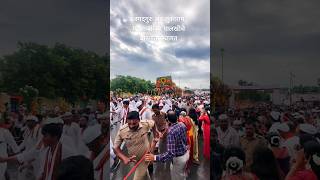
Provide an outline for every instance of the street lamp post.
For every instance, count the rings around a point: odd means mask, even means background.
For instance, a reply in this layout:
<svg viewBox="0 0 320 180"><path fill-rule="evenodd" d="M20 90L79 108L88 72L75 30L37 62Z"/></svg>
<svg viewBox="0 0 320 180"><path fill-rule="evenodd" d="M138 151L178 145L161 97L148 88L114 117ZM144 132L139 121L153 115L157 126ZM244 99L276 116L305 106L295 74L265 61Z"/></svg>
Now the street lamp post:
<svg viewBox="0 0 320 180"><path fill-rule="evenodd" d="M222 70L221 69L222 72L221 79L223 83L224 81L224 64L223 60L224 54L224 48L221 48L220 52L221 50L221 60L222 68L221 66Z"/></svg>
<svg viewBox="0 0 320 180"><path fill-rule="evenodd" d="M294 85L293 79L295 76L291 71L290 73L290 77L289 92L289 103L291 107L292 103L292 95L293 91L292 93Z"/></svg>

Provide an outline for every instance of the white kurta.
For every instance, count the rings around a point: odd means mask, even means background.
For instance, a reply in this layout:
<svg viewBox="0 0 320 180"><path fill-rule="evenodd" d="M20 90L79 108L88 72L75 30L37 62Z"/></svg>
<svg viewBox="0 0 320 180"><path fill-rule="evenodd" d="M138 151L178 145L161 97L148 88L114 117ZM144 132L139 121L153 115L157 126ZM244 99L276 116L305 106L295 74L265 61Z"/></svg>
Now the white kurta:
<svg viewBox="0 0 320 180"><path fill-rule="evenodd" d="M169 109L170 111L171 109L171 108L169 104L165 104L163 108L161 110L162 112L167 113Z"/></svg>
<svg viewBox="0 0 320 180"><path fill-rule="evenodd" d="M2 128L0 128L0 156L3 157L8 157L8 153L7 151L8 145L15 153L19 152L19 148L16 143L14 139L14 138L9 130ZM7 168L7 163L0 163L0 179L5 179L5 172Z"/></svg>
<svg viewBox="0 0 320 180"><path fill-rule="evenodd" d="M74 144L75 147L79 154L84 155L88 154L89 150L85 144L82 139L81 130L80 126L79 125L75 123L71 123L71 125L66 125L66 123L63 127L63 136L67 136L71 139Z"/></svg>
<svg viewBox="0 0 320 180"><path fill-rule="evenodd" d="M121 106L117 106L115 110L115 113L113 115L113 123L116 122L121 121L121 114L123 107Z"/></svg>
<svg viewBox="0 0 320 180"><path fill-rule="evenodd" d="M297 145L298 147L300 143L299 142L299 138L298 136L294 136L286 140L283 144L283 146L287 148L288 150L289 156L291 157L290 161L292 162L290 163L295 162L293 161L297 158L295 157L297 153Z"/></svg>
<svg viewBox="0 0 320 180"><path fill-rule="evenodd" d="M29 128L26 129L23 135L23 141L19 146L20 150L21 150L25 148L26 152L27 151L31 149L36 146L36 144L40 141L42 137L41 128L38 126L37 126L33 128L35 129L30 130Z"/></svg>
<svg viewBox="0 0 320 180"><path fill-rule="evenodd" d="M140 120L151 120L152 118L152 114L151 110L145 107L144 106L140 112L139 111L140 116Z"/></svg>
<svg viewBox="0 0 320 180"><path fill-rule="evenodd" d="M129 110L129 106L127 109L123 107L122 107L120 112L121 126L125 124L126 123L125 120L126 122L126 117L129 112L130 108Z"/></svg>
<svg viewBox="0 0 320 180"><path fill-rule="evenodd" d="M94 170L94 174L95 180L105 180L110 179L109 174L110 176L110 170L109 166L110 160L109 158L104 164L102 169L100 170ZM93 161L93 165L94 169L96 168L102 159L106 154L109 147L109 143L104 150L101 152L100 153ZM103 175L103 177L100 176Z"/></svg>
<svg viewBox="0 0 320 180"><path fill-rule="evenodd" d="M31 130L28 128L26 129L23 138L24 136L24 138L23 142L19 145L20 150L24 149L24 151L29 151L35 147L41 141L42 137L41 129L40 126L36 126ZM36 160L31 163L32 167L32 168L26 168L18 174L18 179L24 180L29 179L29 175L31 172L34 176L37 174L38 170L40 167L39 161L36 161ZM32 170L33 169L33 172Z"/></svg>
<svg viewBox="0 0 320 180"><path fill-rule="evenodd" d="M40 177L44 169L46 159L46 155L48 151L51 148L47 147L43 147L39 149L38 149L35 147L30 150L17 155L17 159L20 163L27 162L33 160L39 161L40 167L41 168L37 169L37 174L35 174L37 180ZM62 136L60 140L62 147L61 153L62 160L69 157L79 155L79 154L75 149L74 145L69 137L65 136ZM51 180L51 178L47 179L45 180Z"/></svg>
<svg viewBox="0 0 320 180"><path fill-rule="evenodd" d="M228 128L225 132L220 129L222 128L218 127L217 129L218 139L221 144L225 147L232 145L235 146L240 146L240 139L239 135L235 129L231 127Z"/></svg>

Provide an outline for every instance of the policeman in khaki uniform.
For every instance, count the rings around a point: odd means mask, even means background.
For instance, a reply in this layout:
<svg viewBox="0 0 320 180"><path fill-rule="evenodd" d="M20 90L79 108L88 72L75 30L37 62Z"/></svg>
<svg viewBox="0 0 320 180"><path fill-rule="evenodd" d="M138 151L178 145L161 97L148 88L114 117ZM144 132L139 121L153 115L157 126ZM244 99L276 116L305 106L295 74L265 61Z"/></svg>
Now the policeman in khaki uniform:
<svg viewBox="0 0 320 180"><path fill-rule="evenodd" d="M150 145L148 133L152 128L155 138L157 133L153 120L140 121L139 114L137 111L132 111L128 113L127 119L127 123L121 127L115 139L114 144L114 150L115 154L119 157L126 166L131 162L135 163L143 157L146 152L150 151ZM149 180L150 178L148 171L148 162L143 161L137 168L134 175L134 180ZM128 149L128 155L126 155L121 151L120 147L123 141Z"/></svg>
<svg viewBox="0 0 320 180"><path fill-rule="evenodd" d="M257 134L255 134L255 126L253 122L249 121L245 123L245 135L240 138L240 145L241 147L244 151L246 156L246 165L245 170L250 171L250 167L252 163L253 159L253 153L256 147L267 146L267 143L265 139L261 136Z"/></svg>

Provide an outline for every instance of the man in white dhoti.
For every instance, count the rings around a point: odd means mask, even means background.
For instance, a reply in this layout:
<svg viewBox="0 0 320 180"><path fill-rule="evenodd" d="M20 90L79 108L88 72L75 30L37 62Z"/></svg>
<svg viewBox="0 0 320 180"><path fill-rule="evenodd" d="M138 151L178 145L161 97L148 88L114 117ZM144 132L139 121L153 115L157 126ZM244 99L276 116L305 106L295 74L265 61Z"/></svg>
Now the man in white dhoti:
<svg viewBox="0 0 320 180"><path fill-rule="evenodd" d="M42 138L41 129L40 125L38 123L38 118L35 116L27 116L26 119L26 125L27 127L23 135L23 141L19 146L20 150L28 152L29 151L33 148L40 142ZM40 168L39 163L39 161L33 161L31 162L27 162L23 163L20 167L20 170L18 175L18 179L20 180L35 179L36 171Z"/></svg>
<svg viewBox="0 0 320 180"><path fill-rule="evenodd" d="M35 116L31 115L26 117L26 129L24 132L23 137L23 141L19 146L20 150L23 151L23 150L27 151L34 147L41 139L42 137L40 124L39 126L38 122L38 118Z"/></svg>
<svg viewBox="0 0 320 180"><path fill-rule="evenodd" d="M0 114L0 157L8 157L8 151L7 153L8 145L15 153L19 152L19 148L16 143L10 131L5 128L4 127L4 122L2 118L2 114ZM5 179L5 173L7 168L7 164L6 162L4 163L0 163L0 180Z"/></svg>
<svg viewBox="0 0 320 180"><path fill-rule="evenodd" d="M123 106L121 110L120 117L121 121L121 125L122 127L125 123L126 125L126 118L129 111L130 113L129 102L130 104L129 99L124 99L123 102Z"/></svg>

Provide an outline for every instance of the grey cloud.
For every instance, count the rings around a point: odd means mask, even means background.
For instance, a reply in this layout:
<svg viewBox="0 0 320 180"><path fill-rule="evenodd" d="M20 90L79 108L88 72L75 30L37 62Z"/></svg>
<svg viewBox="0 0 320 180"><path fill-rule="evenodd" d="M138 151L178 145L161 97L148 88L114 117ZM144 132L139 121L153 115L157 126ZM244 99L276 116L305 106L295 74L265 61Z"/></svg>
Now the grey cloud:
<svg viewBox="0 0 320 180"><path fill-rule="evenodd" d="M213 57L213 61L211 64L213 74L217 75L221 75L221 66L220 47L225 49L224 61L225 81L232 84L236 83L239 78L255 81L261 84L271 84L288 85L288 75L290 71L297 74L296 83L315 84L316 80L320 75L319 71L314 67L319 67L320 46L318 45L320 40L320 24L318 20L320 13L317 8L320 6L320 1L311 0L307 2L292 0L279 1L275 0L266 1L260 0L251 0L237 1L233 0L223 1L213 1Z"/></svg>
<svg viewBox="0 0 320 180"><path fill-rule="evenodd" d="M1 3L0 12L0 38L0 55L11 53L16 49L17 41L31 41L51 45L57 42L66 43L67 45L81 48L93 51L103 55L106 51L106 14L107 4L104 0L87 1L83 0L77 1L73 0L67 1L58 0L58 1L41 0L19 1L15 0L7 1L7 0ZM9 24L5 22L11 22Z"/></svg>
<svg viewBox="0 0 320 180"><path fill-rule="evenodd" d="M177 48L175 51L175 55L179 58L197 58L201 59L205 58L209 58L210 54L210 47L194 47L192 48Z"/></svg>

